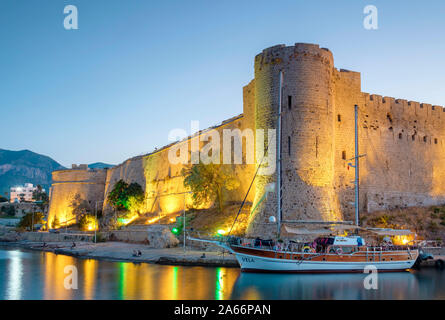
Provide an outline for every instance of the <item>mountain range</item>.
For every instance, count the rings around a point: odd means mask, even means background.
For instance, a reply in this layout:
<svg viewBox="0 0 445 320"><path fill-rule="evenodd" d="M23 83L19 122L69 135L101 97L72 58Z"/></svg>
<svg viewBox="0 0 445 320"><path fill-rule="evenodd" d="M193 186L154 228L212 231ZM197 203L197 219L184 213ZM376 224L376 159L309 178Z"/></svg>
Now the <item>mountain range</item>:
<svg viewBox="0 0 445 320"><path fill-rule="evenodd" d="M0 195L9 196L9 189L10 187L22 185L26 183L31 183L35 185L40 184L48 193L52 180L51 172L53 171L66 168L56 161L49 157L27 150L15 151L0 149ZM107 168L114 166L112 165L100 162L97 162L89 165L90 168Z"/></svg>

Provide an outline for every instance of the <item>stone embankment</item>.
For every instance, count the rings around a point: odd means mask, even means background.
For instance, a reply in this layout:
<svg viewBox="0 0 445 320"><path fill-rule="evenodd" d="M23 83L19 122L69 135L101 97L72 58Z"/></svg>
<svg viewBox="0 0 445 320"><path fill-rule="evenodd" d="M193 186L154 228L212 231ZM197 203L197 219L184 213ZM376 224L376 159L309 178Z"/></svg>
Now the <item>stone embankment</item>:
<svg viewBox="0 0 445 320"><path fill-rule="evenodd" d="M11 228L0 228L0 244L22 247L28 249L50 252L82 258L115 261L125 261L139 263L149 263L171 265L222 267L240 267L235 257L226 251L221 251L218 247L212 246L198 248L192 247L188 243L185 251L183 247L177 247L179 241L170 232L166 232L164 228L158 227L156 232L150 233L147 240L147 231L144 239L141 232L117 231L113 232L115 238L123 241L110 241L97 243L93 242L94 234L59 233L37 232L18 232ZM140 251L140 256L134 256L134 251ZM134 239L141 240L138 242L127 242Z"/></svg>

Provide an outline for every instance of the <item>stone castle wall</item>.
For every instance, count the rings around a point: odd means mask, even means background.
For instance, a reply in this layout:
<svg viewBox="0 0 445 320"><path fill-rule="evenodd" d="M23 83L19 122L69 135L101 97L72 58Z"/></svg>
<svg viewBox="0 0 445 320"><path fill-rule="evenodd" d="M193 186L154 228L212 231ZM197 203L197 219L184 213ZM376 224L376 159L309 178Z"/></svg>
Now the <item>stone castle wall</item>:
<svg viewBox="0 0 445 320"><path fill-rule="evenodd" d="M438 106L369 94L361 91L360 73L335 68L333 56L329 50L312 44L296 44L292 46L279 45L266 49L255 57L255 78L243 88L243 114L180 142L165 147L148 155L132 158L106 172L103 181L92 186L86 183L89 179L79 170L72 170L82 183L78 184L74 178L55 173L50 212L65 210L65 196L81 189L87 198L105 199L104 211L110 211L105 198L115 183L120 179L141 184L146 193L145 211L169 213L182 210L184 201L183 179L180 173L184 165L171 165L168 160L168 150L185 143L192 145L194 141L215 130L221 133L225 129L274 129L276 124L279 89L279 72L283 71L284 79L282 95L282 220L352 220L354 209L354 169L347 166L354 154L354 104L359 105L359 148L361 154L367 154L360 161L360 209L362 213L405 206L426 206L445 202L445 174L443 168L445 153L445 110ZM273 175L257 177L247 200L253 204L249 235L273 235L277 227L267 221L269 217L276 214L276 193L267 191L277 178ZM256 165L233 165L242 185L228 196L234 201L242 201L256 169ZM190 205L192 199L187 195L185 202ZM267 143L263 146L255 145L255 149L267 147ZM207 144L200 140L199 149ZM257 165L262 159L255 159Z"/></svg>
<svg viewBox="0 0 445 320"><path fill-rule="evenodd" d="M188 163L190 163L192 152L192 145L197 145L200 151L208 143L204 140L215 132L219 134L221 148L223 144L224 130L238 130L242 131L246 129L246 124L250 120L244 121L243 115L225 121L220 125L204 130L184 140L170 145L146 155L134 157L112 168L105 170L66 170L53 172L53 186L51 192L49 222L57 215L60 221L72 221L73 216L70 204L76 193L94 205L96 201L100 202L100 208L107 214L112 214L113 210L107 201L107 197L115 184L121 179L128 183L137 182L144 190L146 199L142 210L146 213L156 213L162 215L168 215L182 211L184 207L192 207L193 201L191 196L184 187L183 182L182 169L188 166L183 164L171 164L168 157L169 151L173 148L179 149L184 144L188 145ZM237 165L230 165L240 183L239 187L235 190L226 192L225 197L228 201L240 202L244 199L253 176L254 164L246 164L245 147L243 145L243 164ZM255 190L251 191L245 201L252 203ZM205 203L201 208L211 207L214 203Z"/></svg>
<svg viewBox="0 0 445 320"><path fill-rule="evenodd" d="M360 213L410 206L424 206L445 203L444 163L445 151L445 109L439 106L375 95L361 92L360 73L335 68L332 55L328 50L309 44L298 44L290 47L282 45L265 49L255 60L255 90L261 91L255 93L257 126L275 127L280 70L284 73L282 116L282 215L284 220L354 220L354 168L348 166L354 156L354 104L359 105L359 153L367 155L360 160ZM269 199L256 216L257 228L252 227L252 234L273 234L273 226L267 224L267 217L276 214L276 194L270 194ZM265 190L265 184L257 183L257 199ZM268 177L267 182L276 181L275 177Z"/></svg>
<svg viewBox="0 0 445 320"><path fill-rule="evenodd" d="M60 170L52 172L52 177L53 181L50 192L50 199L48 217L48 221L50 225L56 215L62 227L66 223L71 224L74 217L72 213L71 203L78 194L82 200L87 200L92 210L96 208L96 201L100 210L104 199L104 192L107 170L101 169L77 169L75 170Z"/></svg>

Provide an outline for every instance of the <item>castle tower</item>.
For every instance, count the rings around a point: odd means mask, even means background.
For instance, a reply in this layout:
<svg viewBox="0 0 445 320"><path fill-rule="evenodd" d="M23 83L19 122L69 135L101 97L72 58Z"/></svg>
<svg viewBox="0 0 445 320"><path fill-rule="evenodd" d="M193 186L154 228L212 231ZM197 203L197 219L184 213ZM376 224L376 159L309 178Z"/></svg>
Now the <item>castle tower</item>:
<svg viewBox="0 0 445 320"><path fill-rule="evenodd" d="M291 220L317 219L327 221L340 219L337 202L333 188L334 173L334 103L332 78L334 70L333 56L330 51L316 45L299 43L289 47L279 45L266 49L255 58L255 129L266 129L276 128L276 124L279 96L279 73L283 72L281 148L282 164L282 220ZM269 192L256 211L249 231L251 235L265 233L272 227L260 227L267 224L269 216L276 215L276 192ZM276 181L276 173L270 176L257 176L254 205L267 193L266 186L270 183Z"/></svg>

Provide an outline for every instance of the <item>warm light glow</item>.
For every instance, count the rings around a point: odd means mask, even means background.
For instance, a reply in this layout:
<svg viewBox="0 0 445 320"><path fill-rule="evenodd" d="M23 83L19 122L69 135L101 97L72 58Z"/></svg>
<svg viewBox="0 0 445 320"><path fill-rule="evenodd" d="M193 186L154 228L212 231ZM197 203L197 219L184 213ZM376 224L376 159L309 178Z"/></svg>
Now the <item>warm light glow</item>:
<svg viewBox="0 0 445 320"><path fill-rule="evenodd" d="M127 225L133 221L137 218L139 217L137 216L139 215L135 214L134 215L128 218L118 218L118 222L122 225Z"/></svg>
<svg viewBox="0 0 445 320"><path fill-rule="evenodd" d="M175 222L176 220L176 218L170 218L169 221L171 222Z"/></svg>
<svg viewBox="0 0 445 320"><path fill-rule="evenodd" d="M220 229L216 232L220 235L225 235L226 233L226 231L222 229Z"/></svg>
<svg viewBox="0 0 445 320"><path fill-rule="evenodd" d="M393 244L396 245L405 245L409 244L413 239L414 241L414 235L402 235L398 236L394 236L392 239Z"/></svg>
<svg viewBox="0 0 445 320"><path fill-rule="evenodd" d="M159 216L155 217L154 217L148 220L147 219L147 224L152 224L160 220L162 218Z"/></svg>

